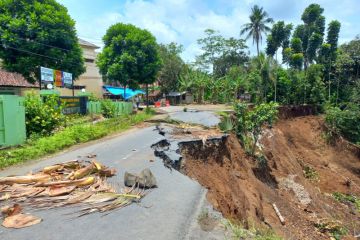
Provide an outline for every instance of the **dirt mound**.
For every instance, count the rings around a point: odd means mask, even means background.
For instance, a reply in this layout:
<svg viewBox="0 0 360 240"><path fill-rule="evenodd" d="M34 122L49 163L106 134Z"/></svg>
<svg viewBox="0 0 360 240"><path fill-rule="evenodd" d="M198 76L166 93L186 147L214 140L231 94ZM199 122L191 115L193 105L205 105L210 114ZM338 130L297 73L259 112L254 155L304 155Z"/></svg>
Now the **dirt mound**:
<svg viewBox="0 0 360 240"><path fill-rule="evenodd" d="M349 236L360 233L360 215L352 204L344 204L335 200L332 194L338 192L360 196L360 158L342 144L335 146L328 145L323 138L322 121L321 117L308 116L286 120L281 120L273 128L265 133L261 140L267 160L267 167L261 167L256 160L246 155L235 136L230 136L222 142L215 144L187 144L180 146L183 157L183 172L200 182L204 186L209 189L208 198L211 203L227 217L238 221L247 226L254 224L270 226L280 235L288 239L329 239L330 232L334 235L342 233L346 227ZM285 226L281 224L272 206L274 202L286 220Z"/></svg>

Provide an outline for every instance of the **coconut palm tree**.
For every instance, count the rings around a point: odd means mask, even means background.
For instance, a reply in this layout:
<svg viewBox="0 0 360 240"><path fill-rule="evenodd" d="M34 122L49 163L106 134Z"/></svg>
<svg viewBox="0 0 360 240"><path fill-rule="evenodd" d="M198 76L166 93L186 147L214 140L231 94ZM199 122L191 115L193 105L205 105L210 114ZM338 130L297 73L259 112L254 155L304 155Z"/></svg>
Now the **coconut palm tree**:
<svg viewBox="0 0 360 240"><path fill-rule="evenodd" d="M253 43L256 43L257 49L257 54L259 57L259 42L262 42L262 34L265 33L265 34L271 30L269 26L267 26L267 24L272 23L273 19L269 17L268 13L267 12L262 9L264 8L257 6L259 5L254 5L251 10L250 21L249 23L243 25L243 26L240 33L242 35L246 33L247 35L246 39L253 38Z"/></svg>

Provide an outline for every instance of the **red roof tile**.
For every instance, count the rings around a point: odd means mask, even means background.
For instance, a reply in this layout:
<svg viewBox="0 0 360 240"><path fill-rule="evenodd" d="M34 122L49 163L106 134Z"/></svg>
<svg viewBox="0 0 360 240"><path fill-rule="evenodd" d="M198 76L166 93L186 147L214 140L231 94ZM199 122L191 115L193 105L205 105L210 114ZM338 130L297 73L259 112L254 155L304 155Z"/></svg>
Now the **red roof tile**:
<svg viewBox="0 0 360 240"><path fill-rule="evenodd" d="M4 86L23 87L27 87L32 88L39 87L39 85L38 83L34 84L28 82L21 74L10 72L0 69L0 86Z"/></svg>

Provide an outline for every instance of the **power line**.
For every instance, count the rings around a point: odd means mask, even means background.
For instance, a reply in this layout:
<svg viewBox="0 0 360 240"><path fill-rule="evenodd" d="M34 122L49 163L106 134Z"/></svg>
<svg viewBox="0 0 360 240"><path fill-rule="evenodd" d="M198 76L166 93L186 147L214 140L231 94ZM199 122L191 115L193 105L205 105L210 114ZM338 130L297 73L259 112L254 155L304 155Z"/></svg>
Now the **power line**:
<svg viewBox="0 0 360 240"><path fill-rule="evenodd" d="M6 49L7 48L15 50L22 52L24 52L30 54L39 56L48 58L50 59L62 61L61 59L56 58L41 54L33 52L26 50L13 47L9 46L5 46L3 43L3 47Z"/></svg>
<svg viewBox="0 0 360 240"><path fill-rule="evenodd" d="M39 42L32 39L20 38L22 37L17 36L13 36L11 37L26 41L27 42L31 42L41 45L49 47L54 48L61 50L67 51L70 52L71 50L55 46Z"/></svg>
<svg viewBox="0 0 360 240"><path fill-rule="evenodd" d="M41 45L48 47L57 49L62 50L69 52L71 52L71 50L69 49L63 48L56 46L52 45L39 42L32 39L28 39L17 36L11 36L14 38L22 40L27 42L31 42ZM77 37L80 38L84 38L88 40L88 41L101 42L103 41L99 39L98 40L100 41L95 41L97 40L93 39L85 37Z"/></svg>
<svg viewBox="0 0 360 240"><path fill-rule="evenodd" d="M3 47L6 49L7 48L12 49L17 51L22 52L29 54L43 57L54 60L60 61L64 61L64 59L57 58L46 55L41 54L26 50L13 47L9 46L5 46L3 43ZM72 66L77 66L77 64L73 64L76 62L70 62Z"/></svg>

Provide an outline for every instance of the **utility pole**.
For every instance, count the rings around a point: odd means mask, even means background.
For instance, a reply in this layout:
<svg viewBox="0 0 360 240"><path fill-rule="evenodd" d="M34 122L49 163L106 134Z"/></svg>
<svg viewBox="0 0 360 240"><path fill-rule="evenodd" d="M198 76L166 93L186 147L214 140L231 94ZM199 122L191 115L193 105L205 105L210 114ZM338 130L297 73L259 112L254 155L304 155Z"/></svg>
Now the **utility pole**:
<svg viewBox="0 0 360 240"><path fill-rule="evenodd" d="M328 100L330 103L331 93L331 83L330 79L331 65L331 59L330 57L330 61L328 75L328 82L329 86L328 95Z"/></svg>
<svg viewBox="0 0 360 240"><path fill-rule="evenodd" d="M40 75L39 82L39 86L40 92L42 90L42 86L41 77L41 66L40 69Z"/></svg>
<svg viewBox="0 0 360 240"><path fill-rule="evenodd" d="M74 81L72 77L72 95L74 98Z"/></svg>

